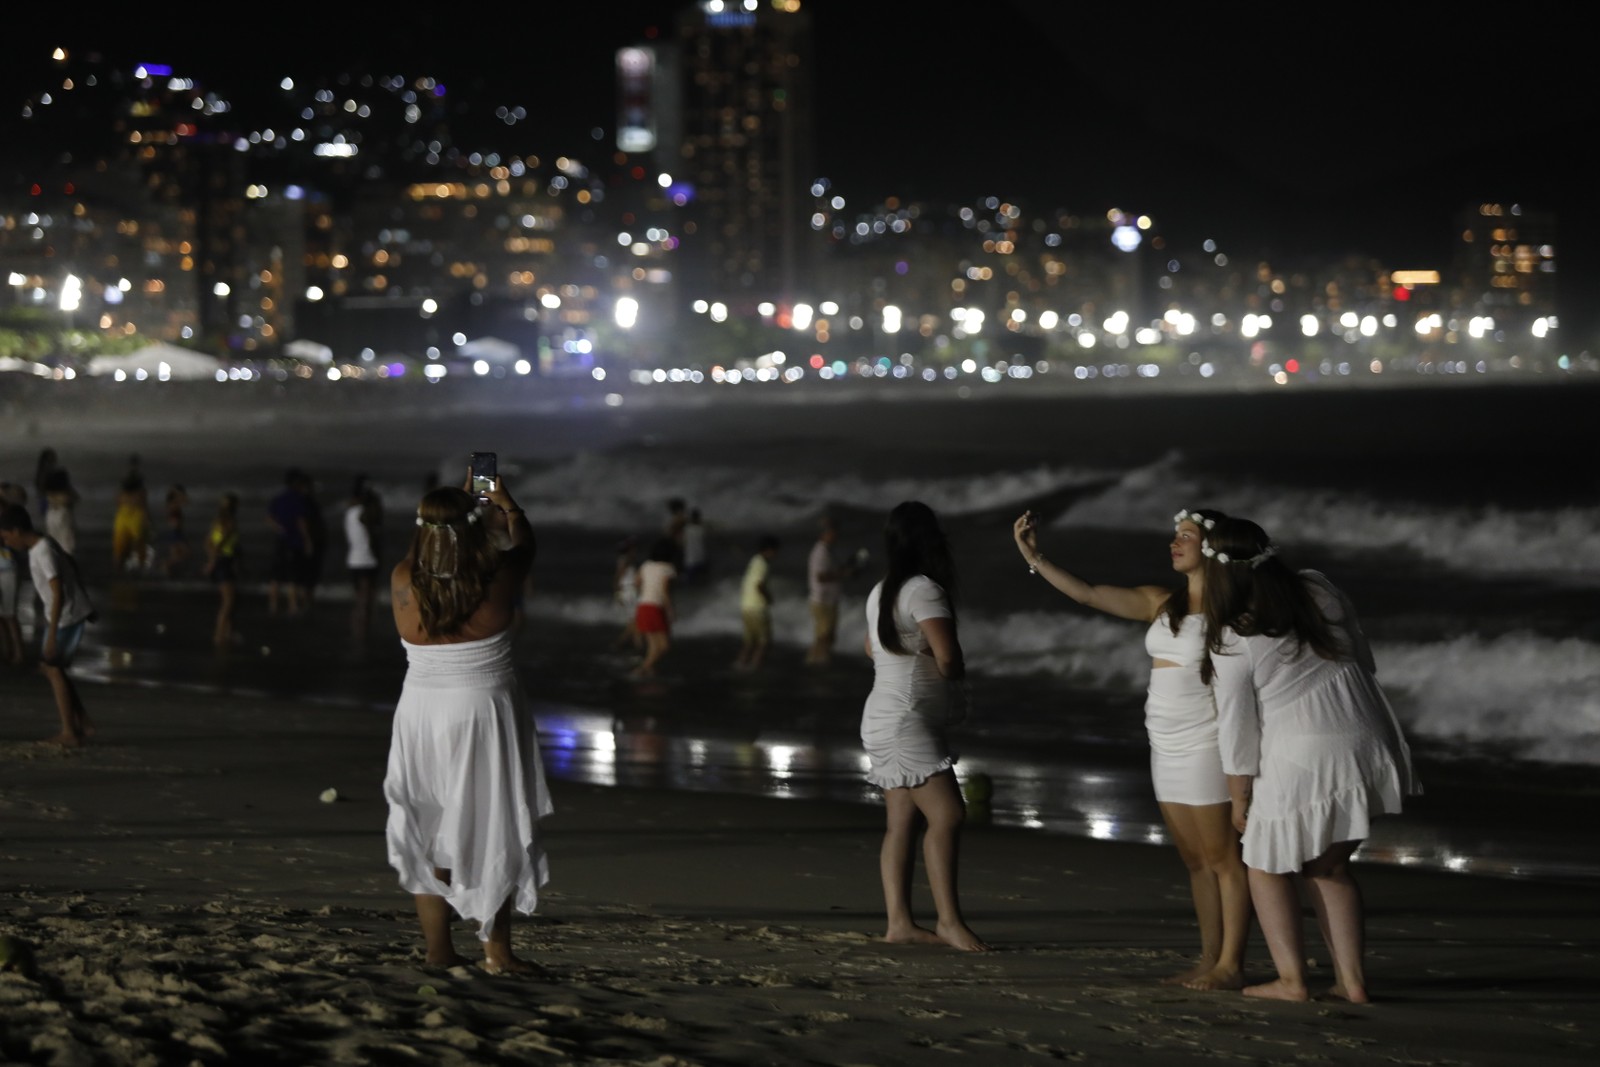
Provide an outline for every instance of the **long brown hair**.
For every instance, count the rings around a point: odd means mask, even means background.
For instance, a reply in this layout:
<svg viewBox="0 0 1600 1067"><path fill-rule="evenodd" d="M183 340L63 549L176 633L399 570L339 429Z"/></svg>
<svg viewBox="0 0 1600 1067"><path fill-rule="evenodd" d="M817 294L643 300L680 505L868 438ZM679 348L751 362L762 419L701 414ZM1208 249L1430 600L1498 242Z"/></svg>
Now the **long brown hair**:
<svg viewBox="0 0 1600 1067"><path fill-rule="evenodd" d="M1165 616L1174 636L1179 634L1184 620L1189 613L1188 583L1186 579L1176 586L1161 607L1158 617ZM1187 510L1179 513L1188 516L1181 521L1188 521L1199 527L1202 540L1207 535L1207 529L1194 519L1210 520L1214 523L1227 518L1226 514L1216 509L1200 508ZM1202 569L1202 580L1206 574Z"/></svg>
<svg viewBox="0 0 1600 1067"><path fill-rule="evenodd" d="M417 599L423 630L433 638L457 633L483 601L498 564L499 554L490 542L484 524L477 520L475 499L459 487L442 487L426 493L418 507L419 522L410 550L411 588Z"/></svg>
<svg viewBox="0 0 1600 1067"><path fill-rule="evenodd" d="M1306 580L1283 564L1267 533L1258 525L1245 519L1223 518L1206 532L1205 545L1212 553L1205 561L1203 602L1206 625L1208 655L1201 665L1202 678L1209 683L1213 673L1212 655L1222 654L1223 628L1231 628L1240 635L1295 636L1298 649L1308 646L1324 659L1340 659L1348 651L1308 590Z"/></svg>

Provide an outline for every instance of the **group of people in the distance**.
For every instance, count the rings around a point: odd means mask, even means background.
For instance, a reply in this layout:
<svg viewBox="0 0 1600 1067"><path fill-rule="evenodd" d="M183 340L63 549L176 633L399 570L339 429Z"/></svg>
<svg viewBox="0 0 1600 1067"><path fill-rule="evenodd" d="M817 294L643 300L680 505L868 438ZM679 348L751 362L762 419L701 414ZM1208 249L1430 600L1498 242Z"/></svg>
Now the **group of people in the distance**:
<svg viewBox="0 0 1600 1067"><path fill-rule="evenodd" d="M1365 1002L1362 903L1349 863L1375 815L1397 811L1415 787L1406 741L1374 676L1370 653L1349 600L1317 572L1289 570L1260 526L1206 509L1177 514L1170 552L1176 586L1113 587L1088 583L1042 555L1032 513L1015 520L1014 540L1031 571L1085 606L1150 624L1145 641L1153 662L1147 710L1156 796L1189 876L1201 938L1201 960L1171 980L1198 989L1243 989L1243 956L1253 903L1279 977L1243 990L1250 996L1308 999L1296 881L1305 885L1329 945L1336 997ZM512 669L510 638L515 599L533 559L534 541L526 516L502 485L484 494L442 487L422 498L412 548L391 577L391 602L410 666L395 717L387 780L389 858L416 900L430 964L464 964L450 940L450 911L476 923L491 971L528 971L510 947L511 912L531 913L549 872L536 825L551 809L531 716ZM989 948L966 923L957 895L959 839L965 811L947 735L969 707L955 601L955 567L944 531L931 508L913 500L892 509L884 531L885 574L867 597L865 649L875 668L860 727L871 782L883 791L887 819L880 860L888 942L943 944L971 952ZM932 930L915 922L910 900L917 831L938 916Z"/></svg>

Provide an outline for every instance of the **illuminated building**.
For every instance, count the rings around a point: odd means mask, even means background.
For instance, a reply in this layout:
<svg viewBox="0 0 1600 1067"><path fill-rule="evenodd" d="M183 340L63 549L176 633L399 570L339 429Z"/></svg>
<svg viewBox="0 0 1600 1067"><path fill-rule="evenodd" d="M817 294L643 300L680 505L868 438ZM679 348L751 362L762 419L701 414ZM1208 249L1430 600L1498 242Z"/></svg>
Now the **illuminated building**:
<svg viewBox="0 0 1600 1067"><path fill-rule="evenodd" d="M1465 310L1493 317L1497 324L1519 324L1556 313L1557 267L1555 221L1553 214L1528 209L1520 204L1488 203L1474 205L1459 216L1455 272Z"/></svg>
<svg viewBox="0 0 1600 1067"><path fill-rule="evenodd" d="M809 225L814 168L811 21L798 0L701 0L682 13L677 23L682 105L676 120L668 120L661 130L678 138L672 173L690 186L682 246L687 292L727 298L790 300L813 271Z"/></svg>

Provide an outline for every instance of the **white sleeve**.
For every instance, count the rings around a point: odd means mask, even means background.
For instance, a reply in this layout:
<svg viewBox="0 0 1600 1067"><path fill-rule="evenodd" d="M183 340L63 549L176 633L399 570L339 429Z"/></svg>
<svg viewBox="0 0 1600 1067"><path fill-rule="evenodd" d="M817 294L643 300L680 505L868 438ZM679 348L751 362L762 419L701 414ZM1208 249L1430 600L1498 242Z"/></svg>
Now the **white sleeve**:
<svg viewBox="0 0 1600 1067"><path fill-rule="evenodd" d="M1230 629L1224 633L1222 654L1211 654L1214 667L1213 686L1217 709L1219 746L1224 773L1229 775L1256 776L1259 772L1260 738L1260 711L1249 648Z"/></svg>
<svg viewBox="0 0 1600 1067"><path fill-rule="evenodd" d="M908 579L901 593L901 606L915 625L932 618L951 618L952 614L945 591L938 584L922 575Z"/></svg>

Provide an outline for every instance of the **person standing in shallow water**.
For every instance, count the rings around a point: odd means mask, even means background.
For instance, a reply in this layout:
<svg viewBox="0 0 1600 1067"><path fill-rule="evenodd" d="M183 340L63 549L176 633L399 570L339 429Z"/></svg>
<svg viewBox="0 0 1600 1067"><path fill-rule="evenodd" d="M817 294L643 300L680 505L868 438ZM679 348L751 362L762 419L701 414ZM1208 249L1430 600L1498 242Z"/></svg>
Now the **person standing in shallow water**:
<svg viewBox="0 0 1600 1067"><path fill-rule="evenodd" d="M414 895L429 965L454 966L469 962L455 951L450 928L452 912L477 924L489 973L529 973L537 968L513 953L511 911L532 914L549 873L537 823L552 812L530 708L512 667L512 630L516 600L535 555L534 535L523 511L500 484L479 500L464 489L439 488L422 497L411 551L392 571L390 592L394 618L409 665L395 714L384 792L389 805L386 851L403 887ZM504 528L508 548L496 549L490 536L490 524Z"/></svg>
<svg viewBox="0 0 1600 1067"><path fill-rule="evenodd" d="M1237 989L1243 986L1242 965L1250 918L1248 879L1240 855L1239 832L1232 826L1229 790L1218 746L1217 713L1212 693L1201 674L1206 641L1202 611L1206 568L1200 547L1206 530L1224 517L1219 511L1199 509L1177 512L1169 552L1172 570L1183 579L1176 589L1152 585L1129 588L1088 583L1047 558L1038 550L1036 517L1029 511L1014 522L1014 540L1030 570L1076 602L1113 616L1149 624L1144 641L1152 666L1145 708L1154 791L1169 834L1189 873L1190 888L1201 939L1201 955L1195 966L1165 980L1194 989Z"/></svg>
<svg viewBox="0 0 1600 1067"><path fill-rule="evenodd" d="M893 508L885 528L886 575L868 595L866 651L874 664L874 684L863 709L861 737L870 765L866 780L883 791L887 826L880 852L880 872L887 913L885 942L944 944L966 951L988 951L988 946L965 924L958 897L959 842L966 809L952 769L957 759L947 741L948 726L966 716L965 665L952 600L955 572L945 535L932 509L914 500ZM910 900L916 835L923 828L923 856L938 918L932 931L914 922Z"/></svg>
<svg viewBox="0 0 1600 1067"><path fill-rule="evenodd" d="M1317 571L1292 572L1277 557L1277 548L1257 524L1239 519L1219 519L1204 539L1206 590L1204 602L1208 657L1203 664L1216 693L1221 754L1232 794L1232 818L1240 832L1256 913L1279 978L1243 989L1246 996L1297 1001L1308 1000L1298 881L1309 896L1331 958L1335 980L1328 994L1358 1004L1368 1000L1364 966L1364 904L1350 862L1377 815L1400 812L1404 795L1420 792L1401 727L1376 679L1373 657L1349 599Z"/></svg>

